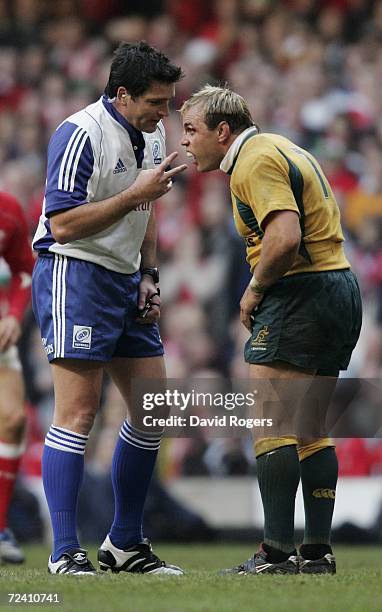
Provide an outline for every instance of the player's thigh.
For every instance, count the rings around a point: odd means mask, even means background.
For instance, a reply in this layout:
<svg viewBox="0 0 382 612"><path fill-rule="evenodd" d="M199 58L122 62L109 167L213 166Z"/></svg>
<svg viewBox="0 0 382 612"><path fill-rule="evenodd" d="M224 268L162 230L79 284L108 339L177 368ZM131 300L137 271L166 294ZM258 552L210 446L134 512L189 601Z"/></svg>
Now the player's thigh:
<svg viewBox="0 0 382 612"><path fill-rule="evenodd" d="M24 388L24 384L21 371L10 367L5 367L0 365L0 438L6 441L12 442L15 434L21 432L25 423Z"/></svg>
<svg viewBox="0 0 382 612"><path fill-rule="evenodd" d="M303 447L307 445L313 444L327 437L329 432L332 428L332 420L331 403L335 390L338 379L339 370L319 370L313 380L305 401L301 406L298 421L299 428L298 435L298 444Z"/></svg>
<svg viewBox="0 0 382 612"><path fill-rule="evenodd" d="M295 435L299 430L299 420L305 411L304 407L309 401L309 394L313 384L315 374L315 370L302 368L280 361L275 361L265 364L249 364L249 376L251 389L256 392L256 401L253 411L253 416L258 419L272 419L273 425L271 429L259 429L254 431L255 440L261 439L263 436L276 438Z"/></svg>
<svg viewBox="0 0 382 612"><path fill-rule="evenodd" d="M53 425L72 430L85 435L89 433L99 406L102 388L104 362L88 361L80 359L56 359L51 363L55 397L55 411Z"/></svg>
<svg viewBox="0 0 382 612"><path fill-rule="evenodd" d="M112 379L118 388L127 406L128 412L132 425L142 429L142 419L143 411L142 402L140 401L141 393L144 389L144 380L156 380L155 389L159 391L165 390L166 372L164 357L161 355L153 357L127 358L114 358L107 364L106 368ZM153 416L163 418L167 416L168 412L167 406L157 408L157 412L152 412Z"/></svg>

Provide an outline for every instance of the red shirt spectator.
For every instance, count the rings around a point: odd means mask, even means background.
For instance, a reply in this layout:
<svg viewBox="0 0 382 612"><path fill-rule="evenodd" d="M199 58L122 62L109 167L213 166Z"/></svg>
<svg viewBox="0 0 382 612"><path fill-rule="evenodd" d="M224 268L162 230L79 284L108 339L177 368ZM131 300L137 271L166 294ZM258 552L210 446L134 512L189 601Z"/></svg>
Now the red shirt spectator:
<svg viewBox="0 0 382 612"><path fill-rule="evenodd" d="M7 316L14 316L17 320L21 322L25 310L30 300L31 290L31 276L34 264L34 260L29 240L27 224L24 214L20 205L14 197L4 192L0 192L0 257L3 257L9 266L11 273L11 280L6 292L6 298L8 303L7 310ZM0 292L0 304L5 296L4 290L2 296Z"/></svg>

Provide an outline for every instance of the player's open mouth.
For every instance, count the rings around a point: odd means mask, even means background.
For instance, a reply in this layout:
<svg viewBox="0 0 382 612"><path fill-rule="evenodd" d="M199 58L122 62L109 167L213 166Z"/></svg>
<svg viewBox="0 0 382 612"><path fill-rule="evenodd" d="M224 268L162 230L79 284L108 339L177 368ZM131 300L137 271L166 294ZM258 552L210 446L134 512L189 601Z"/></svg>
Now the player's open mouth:
<svg viewBox="0 0 382 612"><path fill-rule="evenodd" d="M192 159L193 163L197 164L196 156L195 158L194 154L189 151L187 151L186 154L188 158Z"/></svg>

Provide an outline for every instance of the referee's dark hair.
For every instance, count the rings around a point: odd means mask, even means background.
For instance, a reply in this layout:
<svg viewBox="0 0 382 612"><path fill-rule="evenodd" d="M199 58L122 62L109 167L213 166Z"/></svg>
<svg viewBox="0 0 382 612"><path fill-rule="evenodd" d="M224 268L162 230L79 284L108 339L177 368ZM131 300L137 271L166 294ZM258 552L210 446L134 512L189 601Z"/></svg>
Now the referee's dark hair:
<svg viewBox="0 0 382 612"><path fill-rule="evenodd" d="M114 53L114 58L111 65L109 79L104 93L110 98L114 98L117 94L118 88L124 86L132 98L138 97L148 90L153 82L170 84L178 81L184 76L180 67L172 64L165 54L147 44L146 42L142 41L133 44L127 43L121 43Z"/></svg>

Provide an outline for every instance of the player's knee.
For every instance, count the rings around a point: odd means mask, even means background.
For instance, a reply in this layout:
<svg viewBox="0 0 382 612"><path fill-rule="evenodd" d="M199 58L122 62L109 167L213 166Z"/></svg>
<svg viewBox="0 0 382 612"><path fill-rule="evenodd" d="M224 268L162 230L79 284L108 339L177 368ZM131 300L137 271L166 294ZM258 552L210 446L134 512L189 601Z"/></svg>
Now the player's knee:
<svg viewBox="0 0 382 612"><path fill-rule="evenodd" d="M293 445L297 445L297 439L293 436L285 436L278 438L264 438L256 440L254 444L256 457L273 451L283 447Z"/></svg>
<svg viewBox="0 0 382 612"><path fill-rule="evenodd" d="M86 436L91 430L93 426L94 422L94 415L89 413L83 412L85 413L81 413L75 417L74 430Z"/></svg>
<svg viewBox="0 0 382 612"><path fill-rule="evenodd" d="M26 417L25 412L23 407L15 408L11 411L2 419L1 428L3 432L3 437L17 442L21 439L24 433L26 422Z"/></svg>
<svg viewBox="0 0 382 612"><path fill-rule="evenodd" d="M56 419L55 424L58 426L83 435L88 435L91 430L94 423L95 414L86 411L80 411L75 414L68 415L64 418Z"/></svg>
<svg viewBox="0 0 382 612"><path fill-rule="evenodd" d="M307 440L302 438L298 438L298 444L297 448L300 462L306 459L315 453L328 447L335 447L333 440L327 437L323 437L325 438L320 438Z"/></svg>

